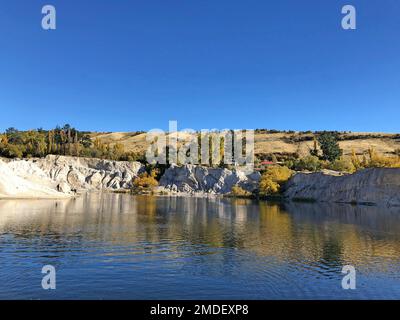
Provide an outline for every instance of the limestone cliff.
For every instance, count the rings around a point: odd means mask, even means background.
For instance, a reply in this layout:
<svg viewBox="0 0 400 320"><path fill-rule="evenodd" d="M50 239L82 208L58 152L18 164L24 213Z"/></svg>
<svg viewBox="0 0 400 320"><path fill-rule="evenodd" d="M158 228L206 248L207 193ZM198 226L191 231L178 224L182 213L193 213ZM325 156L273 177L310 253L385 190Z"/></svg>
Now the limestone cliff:
<svg viewBox="0 0 400 320"><path fill-rule="evenodd" d="M160 187L168 191L184 194L225 194L230 192L233 186L237 185L246 190L252 192L257 188L260 177L258 172L248 175L239 170L234 171L220 168L210 168L202 166L190 165L179 166L173 165L165 172L160 181Z"/></svg>
<svg viewBox="0 0 400 320"><path fill-rule="evenodd" d="M369 204L391 206L400 206L400 169L394 168L373 168L360 171L354 174L337 176L324 173L313 173L307 174L303 173L299 173L289 180L285 187L284 196L289 199L295 199L312 200L320 202L329 202L348 203Z"/></svg>
<svg viewBox="0 0 400 320"><path fill-rule="evenodd" d="M112 161L99 159L72 157L50 155L41 159L15 160L6 162L0 160L0 197L4 198L9 197L29 197L33 198L54 197L62 197L66 194L70 194L94 190L108 190L127 189L131 187L133 178L144 170L144 166L138 162Z"/></svg>

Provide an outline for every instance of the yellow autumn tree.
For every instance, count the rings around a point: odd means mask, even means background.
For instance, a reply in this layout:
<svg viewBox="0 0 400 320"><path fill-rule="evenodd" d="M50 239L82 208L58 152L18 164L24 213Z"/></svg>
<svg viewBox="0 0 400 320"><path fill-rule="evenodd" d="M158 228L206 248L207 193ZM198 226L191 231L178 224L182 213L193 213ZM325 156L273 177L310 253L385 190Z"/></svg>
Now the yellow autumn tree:
<svg viewBox="0 0 400 320"><path fill-rule="evenodd" d="M151 192L157 185L158 187L158 182L155 177L156 177L157 173L154 169L149 173L145 172L141 174L136 178L133 181L132 192L137 193L146 193Z"/></svg>
<svg viewBox="0 0 400 320"><path fill-rule="evenodd" d="M262 176L259 185L259 189L260 195L264 196L276 194L280 192L281 186L293 175L293 171L288 168L284 166L270 166Z"/></svg>
<svg viewBox="0 0 400 320"><path fill-rule="evenodd" d="M356 171L357 171L363 168L362 162L358 157L354 149L352 149L351 161Z"/></svg>
<svg viewBox="0 0 400 320"><path fill-rule="evenodd" d="M246 197L251 196L251 192L245 190L241 187L237 185L236 185L234 186L233 186L231 191L231 195L235 197Z"/></svg>

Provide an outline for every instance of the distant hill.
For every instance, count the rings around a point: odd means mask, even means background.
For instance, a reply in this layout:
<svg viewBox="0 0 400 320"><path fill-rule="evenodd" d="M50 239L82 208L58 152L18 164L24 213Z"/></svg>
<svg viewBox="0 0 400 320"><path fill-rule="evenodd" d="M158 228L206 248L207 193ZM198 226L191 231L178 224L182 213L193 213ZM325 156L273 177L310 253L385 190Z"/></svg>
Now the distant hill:
<svg viewBox="0 0 400 320"><path fill-rule="evenodd" d="M309 132L282 132L271 130L258 129L255 133L255 154L260 158L266 158L274 154L278 157L284 158L295 155L304 156L309 154L309 150L313 148L313 142L315 133ZM344 155L350 155L353 149L359 156L366 152L369 148L373 148L379 153L387 155L394 154L400 151L400 134L370 133L340 133L340 147L343 149ZM148 145L146 141L146 133L140 132L115 132L111 133L90 133L92 139L98 138L101 142L110 144L111 146L117 143L124 145L126 151L141 152L145 152Z"/></svg>

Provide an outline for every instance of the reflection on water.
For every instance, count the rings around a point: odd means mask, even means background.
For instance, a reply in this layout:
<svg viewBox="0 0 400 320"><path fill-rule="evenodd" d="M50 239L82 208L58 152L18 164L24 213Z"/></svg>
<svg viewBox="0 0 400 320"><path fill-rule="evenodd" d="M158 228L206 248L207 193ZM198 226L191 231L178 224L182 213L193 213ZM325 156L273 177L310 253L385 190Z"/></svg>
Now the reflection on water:
<svg viewBox="0 0 400 320"><path fill-rule="evenodd" d="M150 299L182 298L203 299L207 298L248 299L389 298L400 298L400 208L388 209L342 205L325 205L294 203L274 204L249 200L153 197L112 194L93 194L70 200L0 200L0 298L84 299L89 298ZM53 291L41 290L41 267L47 264L55 265L57 272L57 289ZM357 272L357 290L344 291L341 287L341 267L348 264L355 265Z"/></svg>

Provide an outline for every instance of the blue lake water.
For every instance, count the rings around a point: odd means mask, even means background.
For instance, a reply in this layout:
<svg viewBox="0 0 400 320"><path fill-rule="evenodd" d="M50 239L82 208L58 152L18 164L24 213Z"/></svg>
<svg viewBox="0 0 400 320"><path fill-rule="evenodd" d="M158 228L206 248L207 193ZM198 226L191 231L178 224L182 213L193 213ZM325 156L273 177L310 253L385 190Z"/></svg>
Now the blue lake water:
<svg viewBox="0 0 400 320"><path fill-rule="evenodd" d="M278 204L238 199L217 199L134 196L123 194L92 194L69 200L0 200L0 299L400 299L400 208L361 207L346 205L323 205L302 203ZM43 290L41 269L44 265L53 265L56 270L56 290ZM343 265L353 265L356 270L356 290L342 290Z"/></svg>

